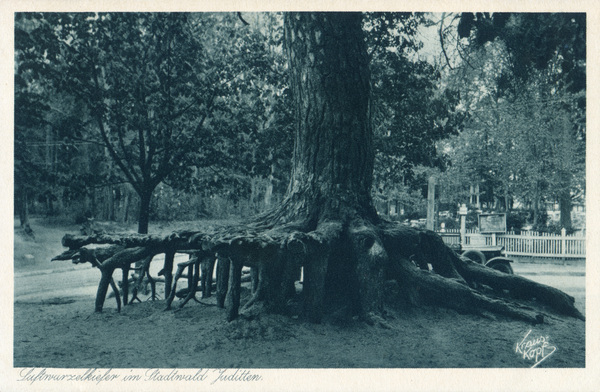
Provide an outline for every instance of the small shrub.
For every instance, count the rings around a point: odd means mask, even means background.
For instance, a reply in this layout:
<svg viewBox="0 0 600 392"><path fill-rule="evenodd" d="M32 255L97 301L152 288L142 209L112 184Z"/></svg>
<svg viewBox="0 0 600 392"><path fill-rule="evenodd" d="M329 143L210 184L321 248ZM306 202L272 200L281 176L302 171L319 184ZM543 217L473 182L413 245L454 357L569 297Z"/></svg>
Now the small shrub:
<svg viewBox="0 0 600 392"><path fill-rule="evenodd" d="M546 226L541 228L537 230L538 232L549 233L560 235L562 232L562 226L558 223L551 223ZM566 234L569 235L573 234L576 230L572 227L567 227L566 230Z"/></svg>
<svg viewBox="0 0 600 392"><path fill-rule="evenodd" d="M441 224L444 223L445 227L446 230L455 229L459 229L460 227L460 223L456 221L456 220L452 218L447 217L439 220L439 224L438 224L441 228Z"/></svg>
<svg viewBox="0 0 600 392"><path fill-rule="evenodd" d="M507 213L506 222L507 230L510 231L520 232L520 231L527 223L530 213L529 211L515 211Z"/></svg>
<svg viewBox="0 0 600 392"><path fill-rule="evenodd" d="M543 210L538 211L537 221L535 225L534 225L532 229L533 231L544 232L548 232L548 223L550 219L549 215L548 215L547 211Z"/></svg>
<svg viewBox="0 0 600 392"><path fill-rule="evenodd" d="M479 213L475 210L469 210L466 216L466 229L473 229L478 228L478 223L479 225L478 218Z"/></svg>

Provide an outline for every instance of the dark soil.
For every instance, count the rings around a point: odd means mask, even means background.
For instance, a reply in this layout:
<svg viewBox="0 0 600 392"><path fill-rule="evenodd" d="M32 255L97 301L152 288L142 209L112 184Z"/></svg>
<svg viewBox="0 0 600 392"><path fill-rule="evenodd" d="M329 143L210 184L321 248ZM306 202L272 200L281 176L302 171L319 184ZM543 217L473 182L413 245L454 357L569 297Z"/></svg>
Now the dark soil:
<svg viewBox="0 0 600 392"><path fill-rule="evenodd" d="M261 315L254 319L241 318L230 323L225 321L225 310L216 307L214 296L203 300L203 304L191 301L180 311L164 311L165 300L137 302L116 313L114 299L107 299L104 313L93 313L94 298L90 294L17 300L14 304L14 367L91 368L511 368L532 367L537 363L516 350L518 343L543 337L549 346L557 349L537 367L585 367L585 323L576 319L548 315L544 324L535 326L497 316L485 315L459 314L451 310L426 307L406 309L394 306L392 295L384 322L371 326L354 319L326 318L322 324L312 324L302 320L279 315ZM15 270L24 270L16 264L33 263L23 255L35 252L34 258L48 260L63 249L46 242L58 239L65 233L65 226L42 230L40 226L32 225L38 234L35 243L28 247L15 238ZM26 271L47 265L40 261L28 266ZM159 283L161 299L163 290Z"/></svg>

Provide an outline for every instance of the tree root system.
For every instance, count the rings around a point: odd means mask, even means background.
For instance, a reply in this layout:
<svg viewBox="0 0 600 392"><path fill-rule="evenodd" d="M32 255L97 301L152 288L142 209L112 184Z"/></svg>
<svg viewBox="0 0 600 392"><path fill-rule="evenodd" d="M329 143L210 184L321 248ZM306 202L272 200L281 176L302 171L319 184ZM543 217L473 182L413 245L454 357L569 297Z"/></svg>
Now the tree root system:
<svg viewBox="0 0 600 392"><path fill-rule="evenodd" d="M312 322L319 323L325 315L355 317L368 323L384 325L385 281L396 281L400 290L394 301L412 306L432 305L450 308L460 312L484 315L489 312L536 324L544 322L544 313L520 302L533 299L553 312L583 320L584 316L575 307L573 298L561 291L516 275L506 274L478 264L453 252L435 233L381 220L374 223L360 218L347 221L322 221L309 231L306 224L289 224L269 225L258 223L238 226L234 229L173 233L166 237L131 235L64 236L63 244L71 248L52 260L72 260L76 263L89 262L102 272L94 307L97 312L102 311L108 287L113 287L119 311L122 303L128 305L128 273L136 262L139 266L137 278L133 291L133 299L144 278L151 284L153 300L155 296L155 283L148 270L154 255L165 253L164 267L159 274L165 277L166 310L170 310L177 291L177 281L185 275L188 285L185 297L178 305L179 309L201 292L202 297L211 296L213 287L212 277L216 262L216 287L217 306L226 308L226 319L232 321L240 315L256 312L256 307L262 311L290 314L290 304L299 307L301 316ZM242 307L240 301L242 280L251 280L251 298ZM186 262L179 263L173 278L173 259L175 253L189 253L191 258ZM123 271L122 294L117 288L112 275L117 268ZM89 249L88 244L112 244L108 247ZM251 267L251 273L242 278L243 267ZM477 288L485 288L500 295L493 295Z"/></svg>

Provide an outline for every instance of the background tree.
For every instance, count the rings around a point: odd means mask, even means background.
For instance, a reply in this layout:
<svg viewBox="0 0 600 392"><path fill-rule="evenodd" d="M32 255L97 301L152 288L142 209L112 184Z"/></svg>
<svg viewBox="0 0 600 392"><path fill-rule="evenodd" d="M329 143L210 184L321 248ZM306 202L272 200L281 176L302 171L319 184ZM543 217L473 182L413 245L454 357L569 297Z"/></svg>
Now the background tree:
<svg viewBox="0 0 600 392"><path fill-rule="evenodd" d="M269 43L257 31L242 27L242 22L233 15L223 14L43 14L29 15L38 27L26 34L32 38L29 49L37 55L37 64L45 64L45 73L39 76L52 82L58 91L75 97L83 106L75 122L81 129L68 128L69 132L62 131L71 142L83 142L103 145L113 166L107 169L107 183L129 182L140 198L138 232L147 233L152 193L163 180L174 185L191 173L202 174L209 172L215 183L224 178L241 178L246 173L258 170L256 162L263 161L255 154L260 144L258 134L280 132L274 121L280 119L273 108L283 96L281 69L268 55ZM240 174L214 177L223 172ZM272 154L274 163L281 155Z"/></svg>
<svg viewBox="0 0 600 392"><path fill-rule="evenodd" d="M245 14L251 25L241 28L244 33L235 32L233 36L223 37L219 35L213 36L209 30L202 37L203 42L209 42L220 51L212 58L221 57L217 62L230 65L239 72L237 82L232 84L215 107L214 115L205 125L207 139L202 154L204 161L198 160L184 173L167 181L172 187L195 192L203 189L226 190L235 201L244 198L256 198L259 192L256 188L258 183L265 183L264 198L268 202L274 186L281 192L282 184L287 184L291 149L291 132L292 117L289 104L289 91L285 74L285 60L282 47L282 16L275 14ZM232 24L232 28L240 30L240 22L234 14L224 14L214 21L215 28L222 29L223 25ZM224 39L237 51L223 50Z"/></svg>
<svg viewBox="0 0 600 392"><path fill-rule="evenodd" d="M423 179L415 175L414 167L421 166L444 168L443 155L436 150L436 142L456 133L462 120L461 113L454 110L459 100L456 92L441 85L441 74L436 67L418 57L418 51L423 45L416 38L419 26L428 23L423 14L403 13L367 13L364 19L364 29L368 32L367 38L372 78L374 142L375 148L374 189L376 200L399 201L405 207L413 205L426 194L427 178Z"/></svg>
<svg viewBox="0 0 600 392"><path fill-rule="evenodd" d="M44 134L46 123L44 115L48 107L45 103L45 99L36 86L28 81L27 74L24 64L18 64L19 69L15 76L15 102L14 135L15 144L14 155L14 175L15 209L19 215L21 227L30 232L28 216L28 200L40 194L41 189L46 188L48 175L44 163L39 161L31 151L32 144L41 142L46 139Z"/></svg>
<svg viewBox="0 0 600 392"><path fill-rule="evenodd" d="M476 50L489 42L499 39L506 45L513 76L522 81L526 81L534 70L544 70L552 63L561 67L562 75L571 92L582 91L585 87L586 75L585 71L586 49L586 15L582 13L477 13L462 13L457 29L458 37L469 39L469 44Z"/></svg>
<svg viewBox="0 0 600 392"><path fill-rule="evenodd" d="M60 105L60 99L46 79L40 77L47 69L48 65L38 60L39 55L35 49L35 37L30 36L30 32L36 29L36 22L16 15L15 24L15 90L14 135L15 144L14 173L15 211L19 214L21 225L28 233L32 234L29 224L28 215L29 205L35 205L31 202L39 199L48 206L48 212L52 214L54 203L57 199L55 194L57 185L65 183L66 174L65 169L69 161L67 154L68 147L61 144L52 125L52 106Z"/></svg>
<svg viewBox="0 0 600 392"><path fill-rule="evenodd" d="M485 197L494 193L498 196L504 195L505 205L514 197L534 208L534 223L541 216L545 216L544 200L553 201L561 193L561 225L570 229L570 214L571 198L580 193L583 164L581 160L585 129L581 121L585 116L585 14L460 14L455 38L457 61L448 63L455 69L449 72L461 88L462 106L468 115L466 130L471 136L463 135L454 152L456 167L472 168L474 181L485 181ZM549 119L559 113L563 119L564 133ZM445 40L452 35L451 26L439 31ZM482 155L475 151L485 146L486 154ZM464 147L470 138L470 152ZM486 137L477 141L477 133ZM545 218L539 221L545 226ZM569 166L569 170L559 169ZM572 154L576 150L581 154Z"/></svg>

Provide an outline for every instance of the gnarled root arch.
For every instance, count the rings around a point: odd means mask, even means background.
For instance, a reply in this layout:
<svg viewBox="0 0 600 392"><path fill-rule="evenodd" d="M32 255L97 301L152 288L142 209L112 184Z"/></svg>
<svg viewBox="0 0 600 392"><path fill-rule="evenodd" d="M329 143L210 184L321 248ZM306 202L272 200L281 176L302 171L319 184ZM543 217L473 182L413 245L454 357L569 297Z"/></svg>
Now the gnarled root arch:
<svg viewBox="0 0 600 392"><path fill-rule="evenodd" d="M174 252L195 250L196 258L189 261L189 279L195 290L201 263L203 270L203 297L212 284L206 279L214 264L214 254L218 256L216 305L227 309L227 320L235 320L240 315L262 310L280 313L290 312L290 303L300 306L301 312L310 322L320 322L325 314L335 314L350 317L356 316L369 323L379 320L384 309L386 280L396 280L401 296L396 299L414 305L428 304L448 307L464 313L494 312L535 324L543 321L543 314L519 303L520 300L535 298L541 304L558 313L584 320L584 316L576 308L572 297L563 292L516 275L505 274L458 256L435 233L377 219L373 222L356 217L346 221L325 219L307 231L306 225L292 224L267 225L258 223L215 231L174 233L164 238L145 236L115 236L105 235L75 238L66 236L62 243L72 248L56 259L76 259L80 262L88 261L99 268L102 274L96 299L96 310L101 312L109 284L116 292L119 307L119 294L112 277L117 268L123 269L124 281L131 264L141 260L147 265L155 254L166 253L165 266L161 272L165 277L165 289L169 309L175 293L176 279L171 289ZM252 296L242 307L241 298L242 269L245 265L254 268ZM110 255L95 256L84 246L91 243L116 243ZM483 285L511 296L511 300L489 295L475 289ZM303 285L298 304L295 284L299 279L299 268L303 268ZM194 290L189 292L184 304L196 294Z"/></svg>
<svg viewBox="0 0 600 392"><path fill-rule="evenodd" d="M414 229L400 224L383 221L374 224L366 220L355 219L346 224L336 221L325 221L318 224L315 230L307 232L297 230L298 226L292 225L267 229L263 232L239 237L227 244L218 245L219 254L226 254L230 260L227 300L227 320L238 318L240 307L240 277L242 266L247 265L257 269L258 281L252 297L243 308L243 312L263 301L269 311L286 312L286 304L295 294L294 282L298 279L298 269L303 266L302 311L311 322L320 322L324 314L341 313L372 323L383 311L386 280L395 280L400 288L401 297L397 301L405 301L413 305L427 304L443 306L467 313L494 312L535 324L543 322L543 314L516 301L489 296L473 288L480 284L511 295L515 299L534 299L558 313L584 320L584 316L576 308L572 297L563 292L516 275L505 274L458 256L433 232Z"/></svg>

